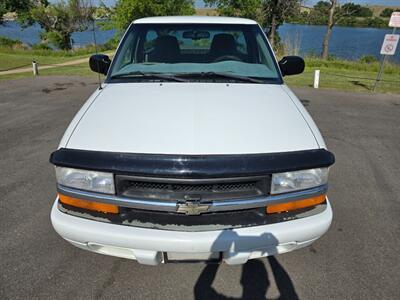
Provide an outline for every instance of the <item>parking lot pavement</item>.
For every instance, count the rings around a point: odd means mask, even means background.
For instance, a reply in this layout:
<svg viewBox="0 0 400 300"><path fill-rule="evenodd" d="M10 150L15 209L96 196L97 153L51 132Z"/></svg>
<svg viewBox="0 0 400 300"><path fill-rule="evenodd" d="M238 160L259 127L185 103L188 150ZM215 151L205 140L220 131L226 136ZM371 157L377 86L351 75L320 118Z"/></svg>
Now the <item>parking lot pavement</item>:
<svg viewBox="0 0 400 300"><path fill-rule="evenodd" d="M239 298L243 295L250 299L267 298L297 299L400 299L400 257L400 200L400 99L399 95L352 94L326 90L296 89L296 93L310 112L321 130L331 151L335 153L337 161L331 172L329 196L334 209L334 222L326 235L310 247L270 259L257 260L242 266L190 264L170 264L155 267L140 265L133 261L98 255L74 248L61 239L52 229L49 218L50 209L56 193L54 171L48 160L49 155L56 147L67 125L84 101L97 86L92 79L76 77L40 77L0 83L0 299L52 298L87 298L208 299L217 296Z"/></svg>

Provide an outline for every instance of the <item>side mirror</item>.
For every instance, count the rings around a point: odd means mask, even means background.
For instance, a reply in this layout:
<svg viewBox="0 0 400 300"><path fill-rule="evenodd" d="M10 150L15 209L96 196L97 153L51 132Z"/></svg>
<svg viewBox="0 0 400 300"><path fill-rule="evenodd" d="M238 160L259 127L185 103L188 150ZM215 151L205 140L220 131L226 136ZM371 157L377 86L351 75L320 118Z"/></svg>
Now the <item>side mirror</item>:
<svg viewBox="0 0 400 300"><path fill-rule="evenodd" d="M90 57L89 62L90 69L95 72L106 75L110 66L111 62L110 58L106 55L102 54L95 54Z"/></svg>
<svg viewBox="0 0 400 300"><path fill-rule="evenodd" d="M283 76L299 74L303 72L305 67L305 63L303 59L301 57L297 56L284 56L279 62L279 66L281 70Z"/></svg>

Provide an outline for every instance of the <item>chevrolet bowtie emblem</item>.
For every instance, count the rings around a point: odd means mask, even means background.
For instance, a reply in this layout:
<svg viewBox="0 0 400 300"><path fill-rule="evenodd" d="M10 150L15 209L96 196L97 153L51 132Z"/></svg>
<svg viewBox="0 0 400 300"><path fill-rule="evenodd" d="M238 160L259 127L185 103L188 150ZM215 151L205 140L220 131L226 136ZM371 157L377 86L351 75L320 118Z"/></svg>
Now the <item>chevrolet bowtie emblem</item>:
<svg viewBox="0 0 400 300"><path fill-rule="evenodd" d="M211 204L207 203L201 203L197 201L188 201L184 203L178 203L177 213L184 213L187 215L199 215L208 211Z"/></svg>

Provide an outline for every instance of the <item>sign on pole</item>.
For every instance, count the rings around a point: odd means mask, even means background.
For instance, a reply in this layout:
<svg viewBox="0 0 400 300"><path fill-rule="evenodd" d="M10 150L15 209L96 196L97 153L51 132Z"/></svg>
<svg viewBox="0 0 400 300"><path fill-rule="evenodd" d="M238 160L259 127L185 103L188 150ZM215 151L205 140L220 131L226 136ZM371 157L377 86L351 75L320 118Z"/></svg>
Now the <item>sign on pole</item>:
<svg viewBox="0 0 400 300"><path fill-rule="evenodd" d="M385 55L394 55L398 44L400 35L396 34L386 34L381 48L380 54Z"/></svg>
<svg viewBox="0 0 400 300"><path fill-rule="evenodd" d="M400 27L400 12L393 12L390 19L389 23L389 27Z"/></svg>
<svg viewBox="0 0 400 300"><path fill-rule="evenodd" d="M389 24L389 26L394 28L393 29L392 34L386 34L385 37L381 50L381 55L383 56L378 74L373 88L373 91L375 91L381 79L384 67L385 60L388 54L389 55L394 55L396 50L397 45L399 40L399 35L395 34L397 28L400 27L400 12L393 12L390 19Z"/></svg>

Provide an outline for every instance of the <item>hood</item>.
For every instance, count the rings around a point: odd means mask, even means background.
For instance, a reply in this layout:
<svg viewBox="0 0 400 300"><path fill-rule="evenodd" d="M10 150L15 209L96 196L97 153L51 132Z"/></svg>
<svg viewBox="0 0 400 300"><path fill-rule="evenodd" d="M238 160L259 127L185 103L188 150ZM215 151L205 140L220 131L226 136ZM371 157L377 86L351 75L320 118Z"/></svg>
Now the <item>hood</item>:
<svg viewBox="0 0 400 300"><path fill-rule="evenodd" d="M67 148L89 150L135 153L179 154L240 154L282 152L311 149L317 149L318 145L308 125L292 100L280 85L249 84L195 83L120 83L108 84L99 94L78 123L67 144Z"/></svg>

